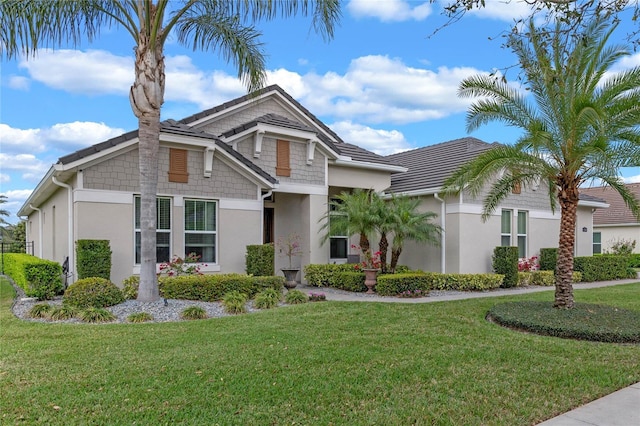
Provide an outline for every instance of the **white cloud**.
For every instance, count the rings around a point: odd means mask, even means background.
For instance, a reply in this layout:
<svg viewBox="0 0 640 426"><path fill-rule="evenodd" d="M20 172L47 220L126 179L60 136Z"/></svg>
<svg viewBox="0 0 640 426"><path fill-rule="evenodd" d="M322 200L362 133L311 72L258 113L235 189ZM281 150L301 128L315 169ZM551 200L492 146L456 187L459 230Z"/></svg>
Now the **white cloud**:
<svg viewBox="0 0 640 426"><path fill-rule="evenodd" d="M9 172L11 177L12 174L19 175L26 180L39 181L51 165L39 159L34 155L25 153L14 155L9 155L3 152L4 153L0 153L0 161L4 172Z"/></svg>
<svg viewBox="0 0 640 426"><path fill-rule="evenodd" d="M13 128L0 122L0 140L2 143L2 153L31 152L42 152L45 148L41 135L40 129L19 129Z"/></svg>
<svg viewBox="0 0 640 426"><path fill-rule="evenodd" d="M415 2L401 0L387 0L383 1L361 0L351 0L347 5L347 9L355 18L376 18L383 22L399 22L411 20L421 21L427 18L432 12L432 8L429 2L423 2L414 7Z"/></svg>
<svg viewBox="0 0 640 426"><path fill-rule="evenodd" d="M18 218L16 214L19 209L24 203L32 192L32 189L26 190L14 190L4 191L1 193L7 197L6 203L2 204L2 208L7 210L11 214L5 220L10 223L16 223Z"/></svg>
<svg viewBox="0 0 640 426"><path fill-rule="evenodd" d="M21 60L19 66L27 70L33 79L50 87L73 93L92 94L108 94L127 95L134 78L134 62L133 57L116 56L106 51L98 50L89 50L85 51L64 49L55 51L42 49L36 58L27 60Z"/></svg>
<svg viewBox="0 0 640 426"><path fill-rule="evenodd" d="M27 78L23 76L14 76L9 76L9 80L8 84L11 89L19 90L23 90L25 91L29 89L30 85L30 80Z"/></svg>
<svg viewBox="0 0 640 426"><path fill-rule="evenodd" d="M533 11L532 6L521 0L485 0L485 7L475 8L468 12L470 14L482 18L499 20L513 23L516 20L529 17Z"/></svg>
<svg viewBox="0 0 640 426"><path fill-rule="evenodd" d="M0 183L6 183L10 182L11 179L9 175L8 174L0 173Z"/></svg>
<svg viewBox="0 0 640 426"><path fill-rule="evenodd" d="M402 133L396 130L388 130L376 129L349 121L340 121L328 126L333 130L346 142L354 144L381 155L387 155L411 149L411 147L404 137Z"/></svg>
<svg viewBox="0 0 640 426"><path fill-rule="evenodd" d="M623 179L625 183L640 183L640 175L636 175L632 176L624 177Z"/></svg>

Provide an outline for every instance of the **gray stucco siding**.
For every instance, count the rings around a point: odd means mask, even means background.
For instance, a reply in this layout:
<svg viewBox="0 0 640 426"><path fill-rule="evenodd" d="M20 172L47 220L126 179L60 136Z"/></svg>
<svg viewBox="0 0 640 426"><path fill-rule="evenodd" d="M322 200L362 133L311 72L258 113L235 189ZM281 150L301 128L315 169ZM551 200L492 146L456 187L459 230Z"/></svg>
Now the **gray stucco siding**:
<svg viewBox="0 0 640 426"><path fill-rule="evenodd" d="M524 186L520 194L510 194L501 204L510 208L543 210L547 211L551 211L547 188L542 186L542 185L536 189ZM464 203L482 205L486 196L489 192L489 188L487 188L474 198L465 190L463 193L463 199Z"/></svg>
<svg viewBox="0 0 640 426"><path fill-rule="evenodd" d="M198 129L217 136L229 130L250 122L261 116L271 113L295 120L295 117L279 103L270 98L265 100L257 101L253 103L248 107L238 111L233 112L233 114L216 119L214 122L208 123L202 126L196 126Z"/></svg>

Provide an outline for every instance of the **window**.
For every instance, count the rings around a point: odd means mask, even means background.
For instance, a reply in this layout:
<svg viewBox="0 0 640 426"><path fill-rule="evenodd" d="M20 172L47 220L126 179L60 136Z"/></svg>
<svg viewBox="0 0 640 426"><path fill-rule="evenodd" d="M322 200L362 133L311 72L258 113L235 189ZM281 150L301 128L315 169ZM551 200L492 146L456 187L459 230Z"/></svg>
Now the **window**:
<svg viewBox="0 0 640 426"><path fill-rule="evenodd" d="M193 253L199 256L201 262L205 262L216 263L217 259L216 255L217 225L217 204L215 201L193 200L185 200L184 205L185 255Z"/></svg>
<svg viewBox="0 0 640 426"><path fill-rule="evenodd" d="M187 166L188 151L181 149L170 148L170 156L168 178L169 182L188 183L188 164Z"/></svg>
<svg viewBox="0 0 640 426"><path fill-rule="evenodd" d="M527 222L528 216L526 211L518 211L517 220L517 238L518 256L521 258L525 258L527 255Z"/></svg>
<svg viewBox="0 0 640 426"><path fill-rule="evenodd" d="M501 246L511 246L511 238L512 228L511 224L512 214L512 210L502 210L501 221Z"/></svg>
<svg viewBox="0 0 640 426"><path fill-rule="evenodd" d="M171 210L172 204L170 198L156 197L156 211L157 217L156 230L156 254L158 263L166 262L170 261L171 222ZM134 200L135 206L135 264L141 264L141 226L140 222L141 210L141 197L136 195Z"/></svg>
<svg viewBox="0 0 640 426"><path fill-rule="evenodd" d="M593 254L600 254L602 253L601 232L593 232Z"/></svg>
<svg viewBox="0 0 640 426"><path fill-rule="evenodd" d="M336 206L332 203L330 203L330 213L329 217L330 223L330 259L347 259L348 255L348 236L342 234L338 229L347 229L341 222L347 221L347 217L344 213L336 212ZM331 202L338 202L339 200L335 199Z"/></svg>
<svg viewBox="0 0 640 426"><path fill-rule="evenodd" d="M276 151L277 162L276 165L276 175L279 176L289 177L291 173L290 162L290 142L283 140L277 140Z"/></svg>

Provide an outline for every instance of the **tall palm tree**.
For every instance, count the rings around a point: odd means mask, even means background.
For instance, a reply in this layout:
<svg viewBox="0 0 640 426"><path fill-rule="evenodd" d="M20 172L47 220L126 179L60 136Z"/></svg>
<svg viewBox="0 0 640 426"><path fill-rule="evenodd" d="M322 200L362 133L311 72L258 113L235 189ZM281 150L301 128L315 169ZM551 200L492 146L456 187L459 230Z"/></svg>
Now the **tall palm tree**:
<svg viewBox="0 0 640 426"><path fill-rule="evenodd" d="M4 209L0 209L0 224L6 224L8 223L4 218L9 216L10 215L8 210ZM5 195L0 195L0 204L5 204L7 201L7 196Z"/></svg>
<svg viewBox="0 0 640 426"><path fill-rule="evenodd" d="M527 39L511 36L510 45L519 60L530 96L526 96L505 81L484 74L467 78L460 85L459 94L464 97L480 97L470 107L467 117L467 130L471 131L490 121L499 121L525 130L523 135L513 146L503 146L484 153L455 172L445 183L445 188L450 194L465 189L474 197L490 184L490 189L483 202L483 216L485 220L512 191L513 186L541 183L548 188L550 205L554 211L559 202L561 215L554 307L571 309L574 304L572 280L576 217L580 185L597 178L616 190L637 217L640 213L638 202L626 188L618 175L620 167L640 165L640 67L617 73L611 73L611 66L631 52L625 45L607 46L607 41L616 27L605 19L596 19L575 33L566 33L559 22L553 31L538 30L529 22Z"/></svg>
<svg viewBox="0 0 640 426"><path fill-rule="evenodd" d="M339 0L295 0L283 1L261 0L76 0L0 0L0 47L2 54L10 58L22 54L30 56L43 47L58 47L66 44L76 47L85 39L90 42L99 36L100 31L115 26L123 27L131 36L135 45L135 78L130 90L130 103L138 122L141 211L141 259L139 300L147 301L159 299L156 271L156 203L160 122L160 112L164 97L165 81L164 47L169 34L174 30L179 43L207 51L220 52L227 62L232 62L237 66L238 76L250 91L263 87L265 80L265 58L259 38L261 34L253 24L260 20L268 20L280 16L288 17L301 13L305 15L312 13L314 28L328 38L333 37L334 26L340 17Z"/></svg>
<svg viewBox="0 0 640 426"><path fill-rule="evenodd" d="M391 273L395 273L399 258L402 252L405 241L410 240L421 242L426 242L437 245L440 241L441 227L431 222L439 215L433 212L419 212L418 208L421 202L419 199L405 196L393 196L388 205L389 212L388 225L389 232L393 234L392 243L390 270Z"/></svg>

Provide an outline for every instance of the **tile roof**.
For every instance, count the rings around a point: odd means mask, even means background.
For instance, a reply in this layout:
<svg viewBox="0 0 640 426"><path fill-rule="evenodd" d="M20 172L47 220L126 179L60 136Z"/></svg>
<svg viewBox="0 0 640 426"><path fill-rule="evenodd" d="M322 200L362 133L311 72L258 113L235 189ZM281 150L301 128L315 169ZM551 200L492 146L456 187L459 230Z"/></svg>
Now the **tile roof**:
<svg viewBox="0 0 640 426"><path fill-rule="evenodd" d="M600 198L611 206L606 209L597 209L594 214L593 219L594 225L621 224L639 223L638 219L633 215L620 196L615 189L608 187L601 187L583 188L580 190L582 194ZM640 200L640 183L626 184L628 190L634 195L637 200Z"/></svg>
<svg viewBox="0 0 640 426"><path fill-rule="evenodd" d="M446 179L461 165L471 160L480 154L499 145L495 142L490 144L473 137L467 137L390 155L385 158L408 168L408 172L392 175L390 191L395 192L404 192L428 189L437 189L441 187Z"/></svg>

